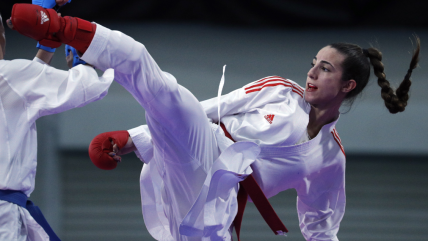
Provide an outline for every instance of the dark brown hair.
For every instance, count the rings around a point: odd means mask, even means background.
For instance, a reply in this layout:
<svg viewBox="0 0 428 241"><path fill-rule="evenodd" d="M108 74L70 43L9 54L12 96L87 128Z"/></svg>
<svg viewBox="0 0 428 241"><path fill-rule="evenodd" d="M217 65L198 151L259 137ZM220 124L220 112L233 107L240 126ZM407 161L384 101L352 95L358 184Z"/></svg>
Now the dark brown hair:
<svg viewBox="0 0 428 241"><path fill-rule="evenodd" d="M382 62L382 54L378 49L374 48L363 49L358 45L346 43L334 43L329 46L335 49L346 57L342 64L343 71L342 78L343 81L354 79L357 84L355 89L348 93L345 99L352 104L354 100L362 91L368 83L370 75L370 64L373 66L374 72L378 79L378 84L381 88L381 95L384 100L386 106L391 113L395 113L404 111L409 97L408 93L410 88L411 82L410 78L412 70L416 68L419 60L420 44L420 40L416 35L415 37L416 47L415 47L409 69L402 82L395 91L391 88L384 72L384 66Z"/></svg>

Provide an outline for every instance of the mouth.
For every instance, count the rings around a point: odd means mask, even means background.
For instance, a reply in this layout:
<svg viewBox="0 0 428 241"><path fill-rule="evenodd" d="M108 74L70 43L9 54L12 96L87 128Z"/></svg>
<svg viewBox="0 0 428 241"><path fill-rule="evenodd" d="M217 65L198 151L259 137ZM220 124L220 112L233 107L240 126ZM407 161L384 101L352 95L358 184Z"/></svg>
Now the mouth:
<svg viewBox="0 0 428 241"><path fill-rule="evenodd" d="M307 87L307 91L314 91L318 89L319 88L314 85L309 83L308 83Z"/></svg>

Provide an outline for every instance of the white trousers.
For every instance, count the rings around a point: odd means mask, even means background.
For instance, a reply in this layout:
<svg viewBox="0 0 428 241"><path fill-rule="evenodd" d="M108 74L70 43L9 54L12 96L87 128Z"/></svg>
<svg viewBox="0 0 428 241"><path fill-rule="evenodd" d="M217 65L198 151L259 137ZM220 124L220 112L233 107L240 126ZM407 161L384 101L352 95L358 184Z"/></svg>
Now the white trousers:
<svg viewBox="0 0 428 241"><path fill-rule="evenodd" d="M154 147L153 170L158 172L163 181L162 193L162 200L170 231L174 240L201 240L201 237L191 237L179 235L179 226L197 198L209 170L220 153L211 126L201 105L191 92L177 83L176 79L170 74L162 71L147 51L143 44L137 42L130 37L120 32L110 30L98 25L96 34L89 48L81 58L103 71L112 67L115 71L115 80L131 93L146 111L146 120L151 133Z"/></svg>
<svg viewBox="0 0 428 241"><path fill-rule="evenodd" d="M21 207L17 205L6 201L0 200L0 241L48 241L49 237L41 226L35 221L31 215L26 209Z"/></svg>

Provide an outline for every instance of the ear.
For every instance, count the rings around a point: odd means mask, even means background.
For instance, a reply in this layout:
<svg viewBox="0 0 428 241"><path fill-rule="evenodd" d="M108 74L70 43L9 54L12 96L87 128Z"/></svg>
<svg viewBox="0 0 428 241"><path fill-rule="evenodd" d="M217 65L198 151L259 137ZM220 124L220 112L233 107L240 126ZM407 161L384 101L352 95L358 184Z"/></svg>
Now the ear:
<svg viewBox="0 0 428 241"><path fill-rule="evenodd" d="M351 79L352 80L345 81L342 87L342 92L348 93L354 89L357 85L355 80Z"/></svg>

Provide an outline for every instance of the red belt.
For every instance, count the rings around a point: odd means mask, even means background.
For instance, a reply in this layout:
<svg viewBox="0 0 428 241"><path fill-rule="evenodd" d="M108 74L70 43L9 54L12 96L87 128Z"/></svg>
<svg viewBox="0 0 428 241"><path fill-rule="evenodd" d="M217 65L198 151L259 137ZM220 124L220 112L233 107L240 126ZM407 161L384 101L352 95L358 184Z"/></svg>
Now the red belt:
<svg viewBox="0 0 428 241"><path fill-rule="evenodd" d="M233 223L236 230L238 241L240 241L240 230L244 211L247 201L248 196L250 196L253 202L266 222L272 230L276 235L281 234L288 232L288 230L279 218L258 184L251 173L245 180L240 182L240 187L237 198L238 202L238 211ZM219 123L224 132L226 137L235 142L235 141L226 129L223 123Z"/></svg>

